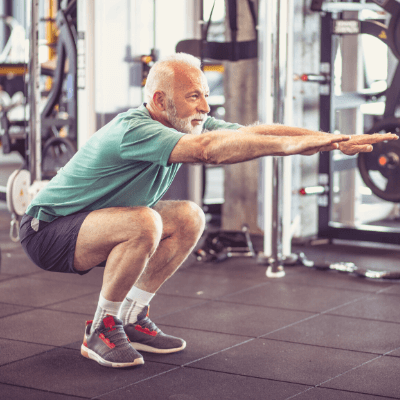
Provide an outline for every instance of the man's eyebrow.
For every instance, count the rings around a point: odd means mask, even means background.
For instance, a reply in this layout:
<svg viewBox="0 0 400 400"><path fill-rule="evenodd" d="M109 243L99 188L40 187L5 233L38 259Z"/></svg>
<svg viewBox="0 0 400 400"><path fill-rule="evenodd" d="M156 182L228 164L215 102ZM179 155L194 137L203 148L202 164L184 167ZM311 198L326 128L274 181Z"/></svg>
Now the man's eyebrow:
<svg viewBox="0 0 400 400"><path fill-rule="evenodd" d="M186 94L189 96L193 94L200 94L203 92L197 89L194 90L190 91ZM209 89L208 89L204 91L205 93L205 94L209 95L210 91Z"/></svg>

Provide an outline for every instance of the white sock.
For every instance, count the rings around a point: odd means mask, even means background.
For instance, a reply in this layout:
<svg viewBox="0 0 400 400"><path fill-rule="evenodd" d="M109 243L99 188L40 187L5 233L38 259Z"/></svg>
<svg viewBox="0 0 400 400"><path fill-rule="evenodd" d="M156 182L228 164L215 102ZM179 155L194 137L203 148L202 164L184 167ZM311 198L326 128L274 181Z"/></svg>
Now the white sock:
<svg viewBox="0 0 400 400"><path fill-rule="evenodd" d="M92 332L101 325L102 322L106 315L109 314L107 315L117 316L122 303L123 302L115 302L109 301L104 298L100 292L99 300L96 312L93 321L91 329L91 333Z"/></svg>
<svg viewBox="0 0 400 400"><path fill-rule="evenodd" d="M134 286L133 286L122 303L118 316L122 320L124 325L136 323L138 314L142 311L145 306L148 305L155 294L144 291Z"/></svg>

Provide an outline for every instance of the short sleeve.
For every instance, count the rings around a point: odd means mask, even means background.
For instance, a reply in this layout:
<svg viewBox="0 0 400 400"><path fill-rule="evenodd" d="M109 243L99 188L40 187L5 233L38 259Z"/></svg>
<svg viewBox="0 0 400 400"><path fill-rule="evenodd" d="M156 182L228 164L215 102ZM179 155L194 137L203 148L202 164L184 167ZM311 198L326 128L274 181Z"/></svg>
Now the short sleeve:
<svg viewBox="0 0 400 400"><path fill-rule="evenodd" d="M125 160L145 161L157 164L165 167L169 166L168 161L171 153L174 147L184 134L179 132L174 129L166 127L160 123L148 118L146 119L138 119L129 123L127 129L122 138L120 145L120 150L121 158Z"/></svg>
<svg viewBox="0 0 400 400"><path fill-rule="evenodd" d="M225 130L223 129L230 130L237 130L243 127L242 125L235 123L231 123L220 120L213 117L208 117L205 122L204 127L205 129L209 131L218 130Z"/></svg>

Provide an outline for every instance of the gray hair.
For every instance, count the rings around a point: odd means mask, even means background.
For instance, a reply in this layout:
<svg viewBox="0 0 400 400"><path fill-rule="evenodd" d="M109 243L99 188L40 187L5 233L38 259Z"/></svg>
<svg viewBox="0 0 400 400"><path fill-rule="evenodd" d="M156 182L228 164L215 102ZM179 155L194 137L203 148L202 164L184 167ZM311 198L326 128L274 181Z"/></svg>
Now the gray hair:
<svg viewBox="0 0 400 400"><path fill-rule="evenodd" d="M151 68L146 80L144 96L146 102L151 102L153 98L154 93L158 90L165 92L167 96L172 97L172 86L174 74L174 70L170 67L174 64L184 64L190 67L195 68L201 71L201 61L197 58L189 54L183 53L177 53L163 58L156 62Z"/></svg>

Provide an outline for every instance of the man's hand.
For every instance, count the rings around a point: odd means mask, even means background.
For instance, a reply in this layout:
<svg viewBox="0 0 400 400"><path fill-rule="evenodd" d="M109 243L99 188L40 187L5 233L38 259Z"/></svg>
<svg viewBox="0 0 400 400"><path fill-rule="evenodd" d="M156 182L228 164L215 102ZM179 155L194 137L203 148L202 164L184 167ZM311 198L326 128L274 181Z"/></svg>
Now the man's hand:
<svg viewBox="0 0 400 400"><path fill-rule="evenodd" d="M351 140L351 136L343 135L333 135L325 134L316 136L318 135L300 136L290 137L287 139L291 140L293 147L294 145L299 149L290 149L294 152L285 155L291 154L312 155L317 153L321 151L329 151L334 150L339 148L339 146Z"/></svg>
<svg viewBox="0 0 400 400"><path fill-rule="evenodd" d="M361 152L371 152L373 149L372 143L373 144L385 141L396 140L399 138L396 134L388 133L381 134L371 134L357 135L352 137L349 141L340 143L339 148L341 152L347 155L354 155Z"/></svg>

